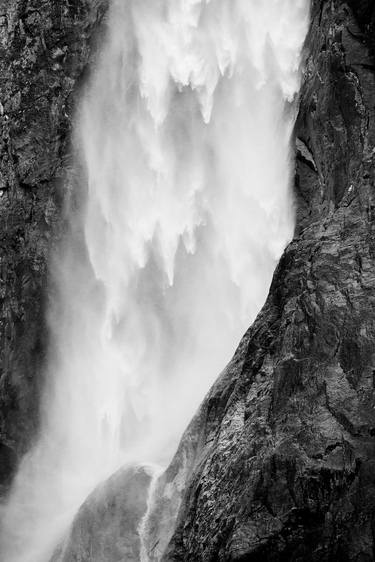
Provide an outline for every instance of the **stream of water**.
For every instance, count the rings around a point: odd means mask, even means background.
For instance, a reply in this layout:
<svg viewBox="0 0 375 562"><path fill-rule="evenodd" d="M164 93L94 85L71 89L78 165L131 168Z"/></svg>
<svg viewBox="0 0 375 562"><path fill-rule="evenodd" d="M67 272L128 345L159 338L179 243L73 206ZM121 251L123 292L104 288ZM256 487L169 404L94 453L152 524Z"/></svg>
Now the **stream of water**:
<svg viewBox="0 0 375 562"><path fill-rule="evenodd" d="M292 186L293 162L290 145L299 83L300 52L308 24L309 0L112 0L108 21L108 28L97 65L83 93L77 115L74 143L83 204L71 210L71 232L51 266L55 290L49 314L51 338L40 438L21 465L2 515L1 560L8 562L47 562L78 508L89 492L123 463L151 463L166 467L183 431L209 387L230 358L241 337L265 301L275 266L294 230Z"/></svg>

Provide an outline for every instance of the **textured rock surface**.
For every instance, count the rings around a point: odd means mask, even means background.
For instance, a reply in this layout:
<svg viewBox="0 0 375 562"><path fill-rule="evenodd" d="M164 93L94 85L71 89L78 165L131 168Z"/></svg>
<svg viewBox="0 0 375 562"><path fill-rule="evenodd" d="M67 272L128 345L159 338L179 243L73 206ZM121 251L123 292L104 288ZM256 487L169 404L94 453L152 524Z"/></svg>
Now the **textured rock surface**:
<svg viewBox="0 0 375 562"><path fill-rule="evenodd" d="M284 253L274 277L267 304L243 340L233 360L209 394L183 438L177 455L158 485L153 514L149 520L149 555L157 560L171 537L163 560L202 562L235 561L368 561L375 560L375 195L374 191L375 153L374 2L333 0L313 2L311 31L307 40L308 56L297 125L297 225L295 237ZM173 513L180 505L177 526L173 533Z"/></svg>
<svg viewBox="0 0 375 562"><path fill-rule="evenodd" d="M42 368L46 347L44 304L46 298L47 262L51 245L61 230L61 185L70 161L68 144L72 114L78 83L89 60L93 34L101 21L107 0L0 0L0 287L0 487L8 482L18 458L30 445L38 425L38 409Z"/></svg>
<svg viewBox="0 0 375 562"><path fill-rule="evenodd" d="M119 471L93 492L81 507L73 523L65 543L55 555L51 562L138 562L140 558L140 538L138 532L138 528L147 508L148 491L151 479L148 471L142 468L128 468Z"/></svg>

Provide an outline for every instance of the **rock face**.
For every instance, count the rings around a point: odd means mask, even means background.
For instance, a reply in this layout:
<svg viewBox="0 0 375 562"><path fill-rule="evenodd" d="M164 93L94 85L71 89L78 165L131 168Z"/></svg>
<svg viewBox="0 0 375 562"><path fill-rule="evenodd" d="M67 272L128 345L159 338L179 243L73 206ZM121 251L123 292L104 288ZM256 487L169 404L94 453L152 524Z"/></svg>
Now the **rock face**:
<svg viewBox="0 0 375 562"><path fill-rule="evenodd" d="M147 508L148 493L151 477L147 470L143 468L123 468L93 492L81 507L73 523L68 536L64 543L56 553L51 562L139 562L141 545L138 529Z"/></svg>
<svg viewBox="0 0 375 562"><path fill-rule="evenodd" d="M373 1L315 0L312 7L312 23L306 45L308 53L296 129L297 157L296 175L297 225L294 239L285 252L276 271L266 305L244 337L233 360L208 395L184 437L173 462L160 481L155 494L153 512L148 521L150 559L170 561L214 562L225 561L371 561L375 559L375 182L375 65L374 52L375 10ZM174 512L180 507L174 532Z"/></svg>
<svg viewBox="0 0 375 562"><path fill-rule="evenodd" d="M78 83L89 60L94 34L98 29L108 0L29 0L0 0L0 265L1 269L0 282L0 488L8 483L18 459L30 445L38 426L38 406L42 378L41 374L46 348L45 309L48 256L51 246L62 229L62 181L70 164L68 140L71 130L72 114Z"/></svg>

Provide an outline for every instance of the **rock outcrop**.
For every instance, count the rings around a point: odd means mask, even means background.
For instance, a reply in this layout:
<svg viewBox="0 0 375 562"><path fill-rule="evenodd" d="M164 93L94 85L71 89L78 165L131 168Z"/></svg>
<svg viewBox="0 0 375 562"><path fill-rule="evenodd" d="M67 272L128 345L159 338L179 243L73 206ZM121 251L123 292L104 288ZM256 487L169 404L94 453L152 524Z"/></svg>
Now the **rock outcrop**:
<svg viewBox="0 0 375 562"><path fill-rule="evenodd" d="M151 476L147 468L136 467L121 469L93 492L81 507L64 542L54 556L51 562L139 562L141 554L141 542L138 530L147 509L148 493L151 481Z"/></svg>
<svg viewBox="0 0 375 562"><path fill-rule="evenodd" d="M238 348L235 357L214 386L184 436L175 458L160 481L154 497L155 506L148 522L150 559L169 561L213 562L226 561L370 561L375 559L375 121L374 1L314 0L312 8L312 24L306 43L307 57L296 130L297 158L296 172L297 222L295 237L286 250L277 268L266 304ZM180 508L174 531L174 513Z"/></svg>
<svg viewBox="0 0 375 562"><path fill-rule="evenodd" d="M40 390L42 383L42 370L46 349L45 311L48 257L52 245L63 229L62 220L63 180L71 164L69 141L72 125L72 115L78 89L93 50L94 34L98 31L108 0L29 0L0 0L0 262L1 268L0 283L0 487L8 484L19 457L30 447L38 427Z"/></svg>

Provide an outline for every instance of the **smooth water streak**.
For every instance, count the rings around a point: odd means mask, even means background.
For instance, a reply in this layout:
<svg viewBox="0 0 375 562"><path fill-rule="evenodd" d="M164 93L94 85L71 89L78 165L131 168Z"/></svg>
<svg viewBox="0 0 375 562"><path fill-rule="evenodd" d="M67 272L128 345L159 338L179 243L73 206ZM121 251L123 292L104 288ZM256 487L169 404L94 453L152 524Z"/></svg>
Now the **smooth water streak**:
<svg viewBox="0 0 375 562"><path fill-rule="evenodd" d="M204 395L231 356L245 329L249 326L265 300L275 265L293 232L294 220L291 181L293 167L290 145L299 81L300 52L308 25L309 1L303 0L113 0L110 10L107 37L78 111L75 136L81 188L87 190L81 210L72 214L72 232L52 265L57 293L49 314L52 340L43 405L43 416L40 439L21 464L7 505L4 509L0 551L7 562L46 562L87 494L123 463L168 463L183 430Z"/></svg>

